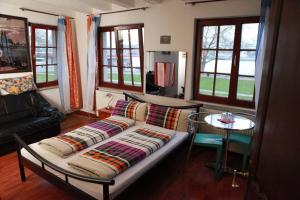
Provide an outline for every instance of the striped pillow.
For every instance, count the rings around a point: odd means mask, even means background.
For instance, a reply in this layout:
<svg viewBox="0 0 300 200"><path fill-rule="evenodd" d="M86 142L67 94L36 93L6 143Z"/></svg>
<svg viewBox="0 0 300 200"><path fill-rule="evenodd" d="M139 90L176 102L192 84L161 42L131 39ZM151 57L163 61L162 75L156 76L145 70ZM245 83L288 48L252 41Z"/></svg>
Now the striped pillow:
<svg viewBox="0 0 300 200"><path fill-rule="evenodd" d="M140 103L136 101L130 101L122 100L118 100L112 113L112 115L120 116L129 118L134 119L135 119L137 107L138 107Z"/></svg>
<svg viewBox="0 0 300 200"><path fill-rule="evenodd" d="M168 129L175 130L177 127L177 125L180 113L182 112L180 111L182 110L173 108L162 106L157 105L153 104L149 104L151 105L148 105L148 112L146 120L146 123L149 124L161 127Z"/></svg>

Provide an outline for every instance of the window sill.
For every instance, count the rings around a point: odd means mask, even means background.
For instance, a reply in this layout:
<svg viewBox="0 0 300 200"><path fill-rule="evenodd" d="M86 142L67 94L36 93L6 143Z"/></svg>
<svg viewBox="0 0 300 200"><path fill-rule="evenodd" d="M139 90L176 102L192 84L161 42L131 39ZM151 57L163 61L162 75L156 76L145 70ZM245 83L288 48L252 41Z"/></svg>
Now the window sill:
<svg viewBox="0 0 300 200"><path fill-rule="evenodd" d="M123 94L123 92L126 92L136 94L143 94L143 92L132 91L130 90L118 89L106 87L97 87L97 89L95 90L106 92L111 92L119 94Z"/></svg>
<svg viewBox="0 0 300 200"><path fill-rule="evenodd" d="M205 106L203 107L206 108L216 110L232 112L243 112L252 113L256 113L255 109L241 107L235 106L226 105L222 104L215 103L204 101L192 100L174 99L176 101L183 101L189 103L201 103ZM123 94L123 92L133 93L134 94L142 95L145 93L133 91L127 90L123 90L105 87L97 87L97 89L95 90L106 92L116 93L119 94ZM169 97L164 97L167 98Z"/></svg>
<svg viewBox="0 0 300 200"><path fill-rule="evenodd" d="M217 110L221 110L231 112L237 112L241 111L249 113L256 113L256 111L255 109L242 107L237 106L233 106L221 104L204 101L194 100L188 100L188 102L193 103L202 103L204 106L204 108L212 109Z"/></svg>
<svg viewBox="0 0 300 200"><path fill-rule="evenodd" d="M38 91L42 91L46 90L57 89L59 88L58 85L57 86L53 86L43 87L38 87Z"/></svg>

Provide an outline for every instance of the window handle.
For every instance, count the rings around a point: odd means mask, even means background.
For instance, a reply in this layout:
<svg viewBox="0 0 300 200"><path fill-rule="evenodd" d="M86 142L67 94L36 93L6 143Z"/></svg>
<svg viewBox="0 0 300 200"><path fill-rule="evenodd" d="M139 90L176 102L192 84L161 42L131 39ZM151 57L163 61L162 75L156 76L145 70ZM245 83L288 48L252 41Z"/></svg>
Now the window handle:
<svg viewBox="0 0 300 200"><path fill-rule="evenodd" d="M236 57L238 56L234 55L233 64L235 67L236 65Z"/></svg>

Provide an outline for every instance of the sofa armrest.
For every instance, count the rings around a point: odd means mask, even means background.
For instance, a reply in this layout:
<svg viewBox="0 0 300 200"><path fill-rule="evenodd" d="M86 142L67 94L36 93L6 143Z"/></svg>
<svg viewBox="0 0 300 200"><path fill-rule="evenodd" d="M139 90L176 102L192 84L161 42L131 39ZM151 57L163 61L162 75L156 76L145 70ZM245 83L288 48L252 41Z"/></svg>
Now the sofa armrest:
<svg viewBox="0 0 300 200"><path fill-rule="evenodd" d="M53 107L48 103L46 99L43 98L40 94L36 92L32 92L31 95L32 100L33 104L34 105L36 109L36 113L38 116L47 117L51 117L58 118L61 122L65 117L65 115L61 112L59 112L57 108Z"/></svg>
<svg viewBox="0 0 300 200"><path fill-rule="evenodd" d="M57 108L50 106L45 106L47 107L42 107L42 112L53 113L51 112L56 112L59 110Z"/></svg>
<svg viewBox="0 0 300 200"><path fill-rule="evenodd" d="M40 113L39 112L39 116L46 117L55 117L59 119L61 122L65 117L64 113L63 113L59 111L58 110L57 108L49 106L44 106L46 107L42 107L42 109Z"/></svg>

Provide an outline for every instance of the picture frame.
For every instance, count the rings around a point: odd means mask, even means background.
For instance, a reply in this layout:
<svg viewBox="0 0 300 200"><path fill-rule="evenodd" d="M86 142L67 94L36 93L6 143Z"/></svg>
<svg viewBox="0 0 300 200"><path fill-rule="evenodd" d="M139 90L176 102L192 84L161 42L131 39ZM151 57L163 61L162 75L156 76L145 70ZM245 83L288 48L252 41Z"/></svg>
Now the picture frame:
<svg viewBox="0 0 300 200"><path fill-rule="evenodd" d="M171 44L171 36L169 35L164 35L160 36L160 44Z"/></svg>
<svg viewBox="0 0 300 200"><path fill-rule="evenodd" d="M30 47L29 45L28 22L27 18L20 17L0 14L0 74L9 73L27 72L31 71Z"/></svg>

